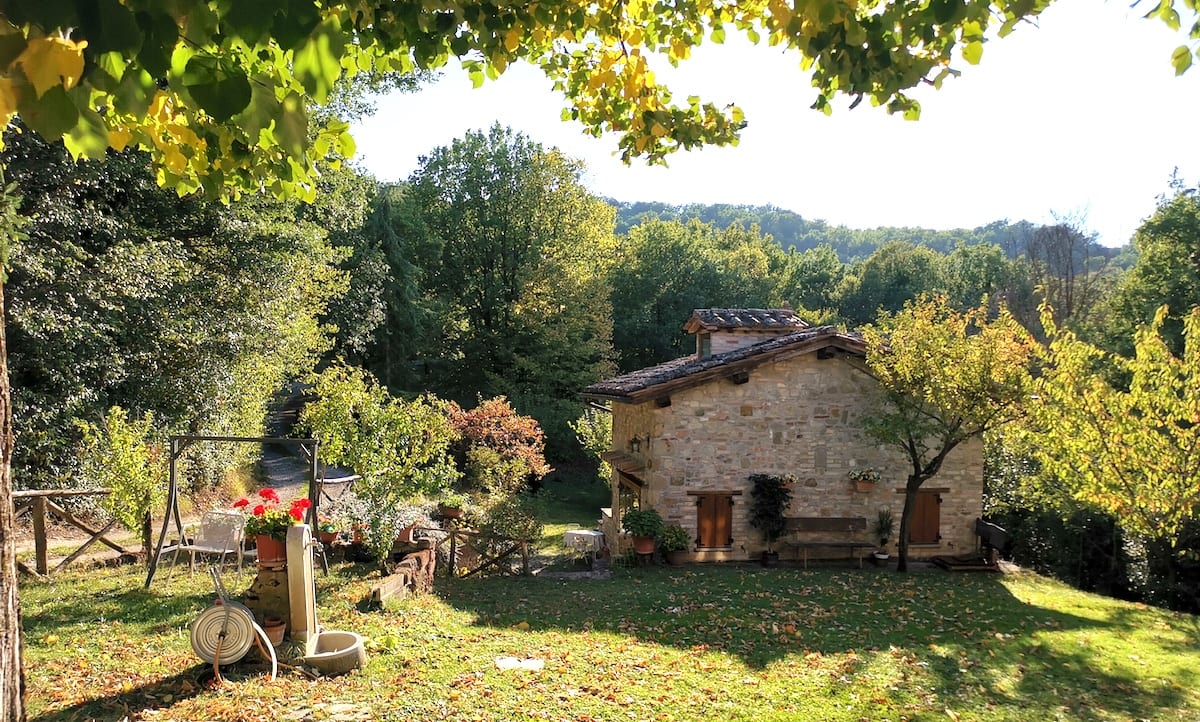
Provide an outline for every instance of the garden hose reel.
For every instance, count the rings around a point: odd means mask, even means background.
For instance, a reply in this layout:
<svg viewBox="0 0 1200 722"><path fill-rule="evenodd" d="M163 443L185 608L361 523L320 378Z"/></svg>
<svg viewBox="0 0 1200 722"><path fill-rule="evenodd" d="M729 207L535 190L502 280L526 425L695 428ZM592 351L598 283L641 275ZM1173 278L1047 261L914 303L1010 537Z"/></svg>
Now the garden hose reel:
<svg viewBox="0 0 1200 722"><path fill-rule="evenodd" d="M253 615L249 609L240 603L222 599L217 603L201 612L190 624L190 639L193 650L202 661L212 664L218 656L221 664L230 664L241 660L255 643L256 632Z"/></svg>

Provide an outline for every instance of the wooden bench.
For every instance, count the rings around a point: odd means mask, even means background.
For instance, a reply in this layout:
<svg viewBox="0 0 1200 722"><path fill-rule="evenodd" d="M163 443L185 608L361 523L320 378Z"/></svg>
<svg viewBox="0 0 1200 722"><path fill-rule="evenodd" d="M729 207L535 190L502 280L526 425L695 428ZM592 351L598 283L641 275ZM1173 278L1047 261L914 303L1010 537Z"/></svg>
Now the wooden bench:
<svg viewBox="0 0 1200 722"><path fill-rule="evenodd" d="M804 534L846 534L847 538L794 538L786 541L784 545L797 549L797 558L802 558L806 569L808 561L808 550L813 549L846 549L858 562L862 568L862 555L858 550L875 548L875 544L856 538L849 538L849 535L861 535L867 531L867 519L860 517L787 517L786 522L786 531L793 536Z"/></svg>

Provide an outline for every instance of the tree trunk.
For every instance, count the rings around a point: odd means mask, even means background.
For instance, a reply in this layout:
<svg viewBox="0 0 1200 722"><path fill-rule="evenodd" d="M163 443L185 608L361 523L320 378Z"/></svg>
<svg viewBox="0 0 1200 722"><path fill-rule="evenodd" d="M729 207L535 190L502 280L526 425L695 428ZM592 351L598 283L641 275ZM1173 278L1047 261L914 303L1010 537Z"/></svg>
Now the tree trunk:
<svg viewBox="0 0 1200 722"><path fill-rule="evenodd" d="M906 485L904 505L901 513L897 551L898 557L897 572L907 572L907 558L909 539L909 529L911 517L916 504L917 493L924 480L921 476L910 476Z"/></svg>
<svg viewBox="0 0 1200 722"><path fill-rule="evenodd" d="M25 719L24 698L25 687L22 660L21 617L17 584L16 549L13 535L15 526L12 498L11 458L13 447L10 394L6 357L7 353L3 317L4 306L3 283L0 279L0 595L3 599L0 603L0 720L20 722Z"/></svg>
<svg viewBox="0 0 1200 722"><path fill-rule="evenodd" d="M140 534L142 541L142 548L147 569L151 565L153 554L153 546L152 518L151 511L147 510L141 521L141 527Z"/></svg>

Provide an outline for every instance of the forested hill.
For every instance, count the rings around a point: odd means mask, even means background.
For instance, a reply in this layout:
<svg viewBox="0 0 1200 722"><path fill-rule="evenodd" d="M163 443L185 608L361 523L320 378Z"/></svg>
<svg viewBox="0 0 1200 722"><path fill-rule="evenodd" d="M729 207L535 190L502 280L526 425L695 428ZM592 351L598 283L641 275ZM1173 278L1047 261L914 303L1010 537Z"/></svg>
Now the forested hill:
<svg viewBox="0 0 1200 722"><path fill-rule="evenodd" d="M905 241L944 253L950 252L961 242L966 245L993 244L1000 247L1010 259L1024 255L1033 232L1038 226L1027 221L998 221L971 229L938 230L902 227L885 227L870 229L857 229L804 218L795 212L769 205L759 206L720 204L707 205L701 204L675 205L651 202L622 203L609 199L609 203L617 209L617 233L622 234L642 222L655 219L684 221L696 219L723 229L734 223L747 228L756 223L764 234L770 234L781 247L801 252L825 244L831 246L843 262L850 263L864 259L887 242ZM1121 250L1094 245L1093 253L1110 258L1117 256Z"/></svg>

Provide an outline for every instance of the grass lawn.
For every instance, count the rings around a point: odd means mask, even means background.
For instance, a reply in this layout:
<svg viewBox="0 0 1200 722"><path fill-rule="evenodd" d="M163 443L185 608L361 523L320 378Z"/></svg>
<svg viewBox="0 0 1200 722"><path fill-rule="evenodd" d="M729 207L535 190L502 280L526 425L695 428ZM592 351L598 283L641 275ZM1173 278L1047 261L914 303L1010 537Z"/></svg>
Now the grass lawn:
<svg viewBox="0 0 1200 722"><path fill-rule="evenodd" d="M310 681L290 672L267 684L261 665L246 663L226 669L226 684L212 687L189 646L187 625L213 598L207 575L158 575L150 591L141 590L145 571L139 567L64 572L51 582L22 583L29 713L32 720L572 720L1114 720L1200 720L1200 619L1085 594L1032 574L962 575L928 572L903 575L877 569L770 569L737 565L620 569L607 581L569 581L533 578L440 580L434 593L371 610L362 603L377 573L372 565L335 564L329 576L318 575L319 618L326 627L359 631L373 642L367 667L343 677ZM499 670L497 657L543 659L543 671ZM224 579L232 594L249 586L250 574ZM575 522L565 503L549 520L558 525Z"/></svg>

